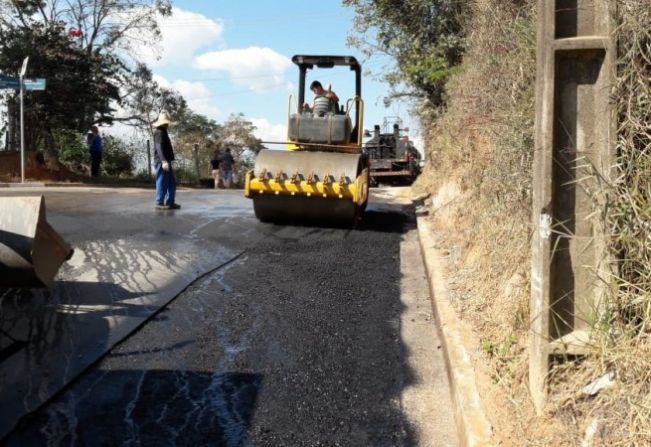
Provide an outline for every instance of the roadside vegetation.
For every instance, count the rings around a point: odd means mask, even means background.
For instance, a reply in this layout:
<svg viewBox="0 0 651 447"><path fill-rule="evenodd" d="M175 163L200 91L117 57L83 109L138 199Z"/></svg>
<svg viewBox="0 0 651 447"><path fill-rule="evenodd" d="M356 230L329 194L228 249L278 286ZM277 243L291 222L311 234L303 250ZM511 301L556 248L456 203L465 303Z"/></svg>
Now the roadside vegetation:
<svg viewBox="0 0 651 447"><path fill-rule="evenodd" d="M158 21L172 13L172 1L135 0L56 2L0 0L0 73L17 78L25 57L30 57L25 78L45 78L47 83L44 91L31 91L24 96L25 146L30 164L40 163L44 166L30 166L29 173L37 172L47 179L47 171L52 172L52 178L76 180L87 179L90 163L85 144L85 136L92 125L107 126L120 123L126 129L133 129L129 137L104 134L104 149L102 166L103 182L151 181L147 165L147 140L152 140L153 130L151 124L163 108L171 113L178 125L169 130L177 143L175 149L178 160L177 178L182 182L198 183L210 177L209 161L214 150L231 147L240 173L252 166L253 155L263 147L253 134L254 126L243 115L233 115L221 124L191 110L181 94L156 82L149 67L142 62L142 48L147 48L155 54L159 51L160 31ZM19 96L16 90L1 90L0 95L0 111L4 111L0 132L14 150L19 148ZM0 169L0 176L4 181L16 176L16 172Z"/></svg>
<svg viewBox="0 0 651 447"><path fill-rule="evenodd" d="M618 44L617 85L613 86L613 101L618 113L617 156L612 184L598 194L608 197L600 215L609 232L607 242L613 262L613 276L599 279L608 285L603 315L593 326L591 355L562 361L550 371L550 399L543 415L536 415L527 390L528 359L527 348L529 308L531 209L536 60L536 0L478 0L463 2L436 0L409 0L398 5L380 0L346 0L358 13L358 24L350 42L366 50L370 58L379 52L393 57L395 64L385 75L396 81L387 99L410 97L415 111L420 115L427 145L427 167L415 187L433 197L431 214L436 226L442 252L448 255L450 293L460 317L472 323L481 350L480 363L483 400L499 441L506 445L587 445L651 445L651 225L651 165L648 154L651 149L651 10L645 0L617 0L616 37ZM615 384L591 396L583 391L587 385L608 376Z"/></svg>

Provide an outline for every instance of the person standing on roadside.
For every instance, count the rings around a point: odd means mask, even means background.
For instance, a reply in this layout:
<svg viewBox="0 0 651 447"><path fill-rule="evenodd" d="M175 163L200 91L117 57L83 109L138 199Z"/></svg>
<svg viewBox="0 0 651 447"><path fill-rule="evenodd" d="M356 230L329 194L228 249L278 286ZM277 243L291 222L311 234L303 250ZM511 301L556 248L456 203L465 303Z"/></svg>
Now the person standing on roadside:
<svg viewBox="0 0 651 447"><path fill-rule="evenodd" d="M219 182L220 178L220 150L216 149L213 154L211 161L210 159L211 168L211 172L214 179L214 189L218 189Z"/></svg>
<svg viewBox="0 0 651 447"><path fill-rule="evenodd" d="M172 123L169 113L164 110L159 113L157 121L153 123L154 130L154 163L156 182L156 192L155 196L156 204L156 209L178 209L182 207L175 202L176 186L176 180L173 169L174 154L172 145L168 133L168 128Z"/></svg>
<svg viewBox="0 0 651 447"><path fill-rule="evenodd" d="M91 159L91 177L95 178L99 176L100 172L100 167L102 155L102 140L97 126L92 126L90 131L87 136L87 144L89 152Z"/></svg>
<svg viewBox="0 0 651 447"><path fill-rule="evenodd" d="M233 172L235 168L235 163L230 148L226 148L224 154L219 158L220 163L219 164L221 172L221 175L224 186L225 189L229 189L233 180Z"/></svg>

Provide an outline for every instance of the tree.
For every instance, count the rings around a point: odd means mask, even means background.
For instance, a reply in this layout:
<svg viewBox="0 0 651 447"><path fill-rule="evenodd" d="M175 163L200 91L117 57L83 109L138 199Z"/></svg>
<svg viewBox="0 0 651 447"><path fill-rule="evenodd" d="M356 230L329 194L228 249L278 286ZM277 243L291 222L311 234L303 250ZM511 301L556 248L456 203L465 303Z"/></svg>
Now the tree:
<svg viewBox="0 0 651 447"><path fill-rule="evenodd" d="M54 153L54 131L58 129L69 129L81 132L91 126L91 110L103 116L111 113L111 101L118 99L118 87L110 80L117 72L117 62L111 58L94 55L90 56L72 44L63 27L56 23L48 25L36 23L19 33L14 33L4 27L0 27L0 66L7 72L17 72L22 61L27 54L30 58L27 74L47 78L47 87L45 91L29 92L24 95L25 101L26 140L28 148L33 148L42 140L50 152Z"/></svg>
<svg viewBox="0 0 651 447"><path fill-rule="evenodd" d="M153 139L153 129L151 125L162 110L166 110L177 122L183 122L186 115L191 113L184 98L177 91L160 86L153 78L151 70L143 64L138 64L123 88L122 105L126 112L123 116L114 118L114 120L146 129L150 139Z"/></svg>
<svg viewBox="0 0 651 447"><path fill-rule="evenodd" d="M210 169L209 162L216 149L223 150L229 146L240 173L253 167L254 156L264 147L261 141L254 135L255 127L250 121L246 120L243 114L231 115L222 125L202 115L189 111L180 116L176 125L170 128L170 133L175 139L175 152L183 165L194 163L195 156L203 174L208 175ZM198 150L195 154L194 150L195 144Z"/></svg>
<svg viewBox="0 0 651 447"><path fill-rule="evenodd" d="M223 147L227 145L234 151L234 156L238 156L244 151L250 151L256 154L265 147L259 138L255 137L254 132L257 128L251 122L245 119L244 114L231 114L228 119L221 127L220 133L219 146Z"/></svg>
<svg viewBox="0 0 651 447"><path fill-rule="evenodd" d="M92 124L111 124L115 116L115 107L122 99L120 89L131 75L130 68L134 38L141 42L155 42L159 35L156 16L171 14L170 1L120 0L79 0L74 2L54 0L48 3L34 0L11 0L0 3L0 71L16 75L25 56L30 57L27 76L47 78L47 89L43 92L30 92L26 98L26 127L30 133L27 139L32 149L42 140L52 156L56 154L54 132L61 130L74 130L82 133Z"/></svg>
<svg viewBox="0 0 651 447"><path fill-rule="evenodd" d="M110 135L104 135L103 141L102 169L108 176L123 177L128 177L133 173L134 165L132 154L140 148L134 147L133 143L127 142L117 137Z"/></svg>
<svg viewBox="0 0 651 447"><path fill-rule="evenodd" d="M208 163L211 158L214 151L218 146L219 132L221 128L215 121L201 115L188 110L187 112L181 115L176 125L171 128L171 132L176 141L175 148L175 153L178 154L177 158L185 160L186 164L199 165L199 176L208 174Z"/></svg>
<svg viewBox="0 0 651 447"><path fill-rule="evenodd" d="M378 54L389 55L395 62L395 67L385 67L385 73L380 77L389 83L392 89L387 96L386 103L397 97L405 96L424 100L436 107L444 104L445 83L461 61L464 48L464 37L462 24L465 2L456 0L406 0L399 2L388 0L343 0L343 4L354 8L356 15L354 23L354 34L349 35L349 44L357 47L368 57Z"/></svg>
<svg viewBox="0 0 651 447"><path fill-rule="evenodd" d="M103 145L101 169L106 175L117 177L128 177L133 173L134 167L134 154L140 150L133 142L129 142L117 137L109 135L102 135ZM82 174L88 174L90 170L88 154L85 138L77 132L68 130L57 132L56 137L56 145L61 148L60 154L60 160L64 162L75 172Z"/></svg>
<svg viewBox="0 0 651 447"><path fill-rule="evenodd" d="M251 122L245 119L244 114L232 114L227 121L222 125L219 143L222 148L230 147L237 167L237 172L234 174L235 178L241 179L244 173L253 168L256 154L265 148L261 140L254 136L254 132L256 128Z"/></svg>
<svg viewBox="0 0 651 447"><path fill-rule="evenodd" d="M89 56L94 53L112 55L137 60L137 56L134 52L134 43L145 44L154 44L159 40L160 32L157 21L158 16L170 16L172 7L170 0L82 0L70 1L52 0L48 2L36 0L5 0L0 3L0 27L17 31L26 30L38 24L49 27L55 24L66 29L68 34L76 43L79 48L83 48Z"/></svg>

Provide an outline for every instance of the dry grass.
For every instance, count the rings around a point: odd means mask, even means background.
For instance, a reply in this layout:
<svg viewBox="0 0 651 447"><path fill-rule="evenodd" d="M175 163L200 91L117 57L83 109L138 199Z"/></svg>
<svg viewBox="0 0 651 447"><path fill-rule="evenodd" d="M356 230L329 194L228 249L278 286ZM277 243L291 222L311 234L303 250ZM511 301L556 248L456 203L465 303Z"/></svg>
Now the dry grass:
<svg viewBox="0 0 651 447"><path fill-rule="evenodd" d="M617 179L607 193L608 201L604 215L610 230L611 247L617 263L614 270L619 273L612 280L604 320L595 329L595 354L575 369L590 379L609 371L614 372L617 382L616 386L601 395L593 402L578 402L575 406L577 412L599 418L601 439L605 445L646 446L651 445L651 191L651 10L647 0L618 0L617 32L618 58L617 81L614 98L618 116L617 151Z"/></svg>
<svg viewBox="0 0 651 447"><path fill-rule="evenodd" d="M489 334L486 341L488 345L504 350L526 330L528 294L527 290L529 263L529 224L531 213L531 170L533 150L534 87L535 67L535 17L533 7L529 5L516 7L505 1L477 1L475 18L470 27L469 46L461 74L451 80L449 87L450 106L446 113L428 132L433 142L429 152L430 167L427 174L431 177L433 192L451 180L459 185L463 195L453 204L455 224L464 223L464 246L459 258L474 272L476 291L461 303L464 313L490 315L482 320L482 332Z"/></svg>
<svg viewBox="0 0 651 447"><path fill-rule="evenodd" d="M451 287L459 313L473 323L489 366L489 380L505 393L504 401L491 406L491 419L506 440L538 439L529 445L544 445L554 439L553 433L527 433L534 416L526 388L527 360L525 348L527 338L530 256L530 228L532 179L536 32L534 1L475 0L473 17L469 25L468 48L461 71L448 85L449 107L429 130L429 169L426 173L433 194L454 184L460 191L454 200L435 212L440 230L449 230L443 237L449 244L455 269Z"/></svg>
<svg viewBox="0 0 651 447"><path fill-rule="evenodd" d="M614 89L613 102L617 110L616 179L601 192L607 199L602 215L609 234L609 244L614 262L612 278L608 278L606 303L602 317L593 327L593 355L560 365L553 370L550 378L552 386L550 410L568 426L586 427L592 424L595 429L595 445L622 446L651 446L651 123L651 9L647 0L617 0L617 22L616 37L618 44L617 80ZM614 386L594 396L586 396L582 391L582 387L607 373L613 374L616 381Z"/></svg>
<svg viewBox="0 0 651 447"><path fill-rule="evenodd" d="M479 335L493 389L503 391L498 404L491 404L493 421L505 445L580 445L592 429L594 445L651 446L651 11L648 0L618 0L617 37L619 49L617 81L613 97L618 114L616 181L599 192L594 202L600 206L616 274L608 278L607 299L602 318L594 324L592 355L559 363L550 372L550 399L545 416L534 416L526 385L529 284L535 65L535 1L475 0L466 54L461 72L448 83L448 110L430 115L432 123L427 140L432 142L428 150L429 167L420 182L434 194L445 192L434 215L451 260L451 294L461 315L471 321ZM583 387L607 373L614 373L615 385L591 397L582 393Z"/></svg>
<svg viewBox="0 0 651 447"><path fill-rule="evenodd" d="M593 430L593 445L651 446L651 11L648 0L618 0L617 37L619 49L617 82L613 97L618 114L616 181L595 195L595 203L600 205L617 274L608 279L607 300L602 318L594 323L593 355L560 363L550 373L551 393L546 415L534 416L526 389L530 245L535 66L535 1L475 0L466 54L461 72L448 83L449 107L442 116L437 113L429 130L429 166L422 182L435 194L444 190L448 197L434 213L453 264L451 292L461 315L471 321L479 335L494 388L504 391L504 400L493 406L493 421L505 441L518 445L581 445L587 429ZM592 397L584 395L582 388L607 373L614 373L616 384Z"/></svg>

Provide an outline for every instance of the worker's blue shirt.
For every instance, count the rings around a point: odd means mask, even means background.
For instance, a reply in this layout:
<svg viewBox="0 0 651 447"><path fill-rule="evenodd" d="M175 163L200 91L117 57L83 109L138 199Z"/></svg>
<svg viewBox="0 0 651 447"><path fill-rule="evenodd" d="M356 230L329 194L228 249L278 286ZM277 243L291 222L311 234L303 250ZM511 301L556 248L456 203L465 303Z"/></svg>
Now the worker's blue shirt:
<svg viewBox="0 0 651 447"><path fill-rule="evenodd" d="M102 139L99 135L95 135L91 141L89 146L89 150L92 152L101 152L102 150Z"/></svg>

